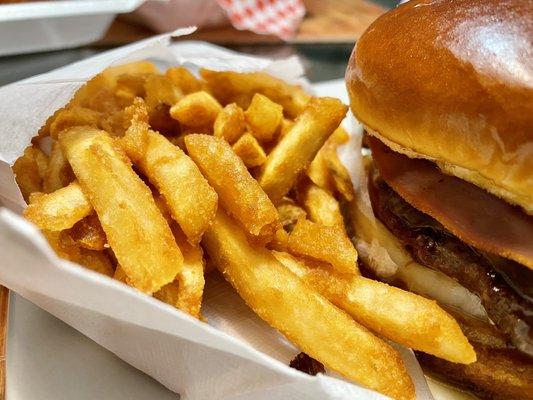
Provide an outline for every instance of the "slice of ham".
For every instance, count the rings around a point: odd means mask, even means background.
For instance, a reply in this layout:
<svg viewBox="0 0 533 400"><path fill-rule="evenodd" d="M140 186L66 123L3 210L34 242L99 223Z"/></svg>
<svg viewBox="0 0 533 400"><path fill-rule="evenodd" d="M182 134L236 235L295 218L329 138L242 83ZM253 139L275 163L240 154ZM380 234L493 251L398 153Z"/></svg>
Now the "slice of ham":
<svg viewBox="0 0 533 400"><path fill-rule="evenodd" d="M462 241L478 249L510 259L533 269L533 217L526 214L518 207L514 206L474 185L455 177L443 174L431 161L411 158L393 151L376 138L369 137L368 142L372 151L374 161L383 179L403 198L414 207L434 218Z"/></svg>

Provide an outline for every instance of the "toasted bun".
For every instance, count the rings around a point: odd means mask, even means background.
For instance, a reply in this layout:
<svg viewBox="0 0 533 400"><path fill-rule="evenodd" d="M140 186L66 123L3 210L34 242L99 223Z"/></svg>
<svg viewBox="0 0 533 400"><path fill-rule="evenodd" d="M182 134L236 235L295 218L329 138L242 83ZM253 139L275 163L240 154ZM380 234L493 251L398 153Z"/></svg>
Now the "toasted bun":
<svg viewBox="0 0 533 400"><path fill-rule="evenodd" d="M436 162L443 171L471 182L533 214L533 63L533 2L513 0L412 0L377 19L360 38L352 54L346 74L346 81L353 113L368 129L369 133L378 137L390 147L411 157L427 158Z"/></svg>

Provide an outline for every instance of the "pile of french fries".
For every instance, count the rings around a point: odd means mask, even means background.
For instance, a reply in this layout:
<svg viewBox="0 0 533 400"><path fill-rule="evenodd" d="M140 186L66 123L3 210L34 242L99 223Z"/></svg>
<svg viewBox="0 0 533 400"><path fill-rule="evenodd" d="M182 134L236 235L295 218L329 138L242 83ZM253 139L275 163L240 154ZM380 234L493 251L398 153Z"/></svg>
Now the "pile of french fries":
<svg viewBox="0 0 533 400"><path fill-rule="evenodd" d="M199 319L207 265L215 266L256 313L306 353L349 379L396 399L414 399L414 387L398 353L380 337L458 363L474 362L475 354L454 319L430 300L360 275L356 251L348 235L339 202L350 203L355 195L348 175L335 150L349 138L340 125L348 109L337 99L312 97L300 88L263 73L217 72L203 69L198 78L183 67L170 68L163 74L152 63L144 61L106 69L78 91L69 104L52 115L13 167L20 188L29 205L23 215L40 228L59 256L126 283Z"/></svg>

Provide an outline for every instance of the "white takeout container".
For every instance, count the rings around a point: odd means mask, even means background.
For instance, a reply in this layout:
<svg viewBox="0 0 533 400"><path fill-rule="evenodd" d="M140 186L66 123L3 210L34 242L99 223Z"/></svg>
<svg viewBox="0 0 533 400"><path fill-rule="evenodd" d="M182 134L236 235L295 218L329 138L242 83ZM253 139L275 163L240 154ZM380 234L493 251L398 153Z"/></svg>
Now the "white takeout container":
<svg viewBox="0 0 533 400"><path fill-rule="evenodd" d="M136 9L145 0L65 0L63 1L50 1L4 4L0 4L0 56L69 48L84 45L98 40L102 37L117 14L130 12Z"/></svg>
<svg viewBox="0 0 533 400"><path fill-rule="evenodd" d="M151 376L171 390L181 394L181 400L270 400L274 399L293 400L378 400L386 397L329 373L310 376L289 367L288 362L299 352L282 335L258 318L218 273L208 275L202 311L208 323L203 323L174 308L119 282L57 257L37 229L19 215L24 205L10 167L49 115L65 104L82 84L107 66L149 58L163 65L184 65L194 72L203 67L219 70L264 71L293 83L302 82L303 68L296 58L275 61L242 55L200 42L183 42L170 44L169 35L162 36L106 52L59 69L0 88L0 201L9 208L0 208L0 283L24 297L81 332L125 361ZM411 350L396 345L415 384L418 400L434 400ZM356 146L361 137L354 131L349 146ZM343 161L350 164L355 154L353 150ZM194 31L185 29L178 32L183 35Z"/></svg>

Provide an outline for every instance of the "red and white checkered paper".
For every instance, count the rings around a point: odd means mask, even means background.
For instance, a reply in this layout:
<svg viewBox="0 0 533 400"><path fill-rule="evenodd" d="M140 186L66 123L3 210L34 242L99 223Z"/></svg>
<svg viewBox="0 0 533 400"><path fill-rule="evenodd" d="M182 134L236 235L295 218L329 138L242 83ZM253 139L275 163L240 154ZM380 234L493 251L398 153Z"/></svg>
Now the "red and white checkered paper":
<svg viewBox="0 0 533 400"><path fill-rule="evenodd" d="M221 7L226 11L231 22L234 27L240 30L248 30L260 34L269 34L277 36L285 40L291 39L295 35L301 21L305 14L305 7L302 0L216 0Z"/></svg>

